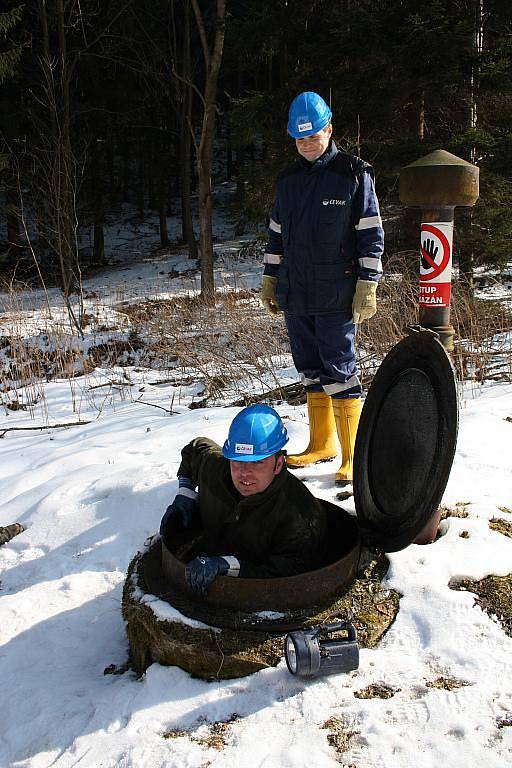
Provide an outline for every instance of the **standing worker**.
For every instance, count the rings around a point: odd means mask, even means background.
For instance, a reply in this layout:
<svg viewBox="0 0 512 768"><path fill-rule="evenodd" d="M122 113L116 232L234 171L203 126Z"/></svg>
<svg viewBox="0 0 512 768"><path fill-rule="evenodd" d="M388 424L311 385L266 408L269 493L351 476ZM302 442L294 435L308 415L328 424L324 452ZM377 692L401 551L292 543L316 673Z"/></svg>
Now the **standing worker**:
<svg viewBox="0 0 512 768"><path fill-rule="evenodd" d="M276 198L270 220L261 295L262 303L272 315L284 311L293 359L307 392L310 438L307 450L287 458L288 467L299 468L335 457L337 452L335 436L337 431L342 451L342 465L336 473L336 483L344 484L351 481L355 439L361 408L361 385L356 364L354 344L356 325L376 313L376 286L382 274L381 260L384 238L372 167L357 157L340 151L332 139L331 111L325 101L315 92L304 92L295 98L289 109L288 133L294 140L300 157L278 176Z"/></svg>

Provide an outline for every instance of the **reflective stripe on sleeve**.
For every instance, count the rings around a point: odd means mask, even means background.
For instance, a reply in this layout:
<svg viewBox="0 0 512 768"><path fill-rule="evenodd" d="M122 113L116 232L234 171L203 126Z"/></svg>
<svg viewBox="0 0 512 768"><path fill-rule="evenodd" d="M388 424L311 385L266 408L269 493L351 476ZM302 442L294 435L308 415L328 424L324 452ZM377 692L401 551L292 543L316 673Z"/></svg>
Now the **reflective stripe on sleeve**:
<svg viewBox="0 0 512 768"><path fill-rule="evenodd" d="M312 379L307 377L302 373L300 374L301 378L301 383L305 386L309 386L320 383L320 378L318 378Z"/></svg>
<svg viewBox="0 0 512 768"><path fill-rule="evenodd" d="M198 496L197 492L192 489L185 487L180 487L177 494L175 495L181 495L189 498L195 500L197 500Z"/></svg>
<svg viewBox="0 0 512 768"><path fill-rule="evenodd" d="M379 227L382 228L382 220L379 214L378 216L373 216L369 217L361 218L359 222L355 227L356 230L361 230Z"/></svg>
<svg viewBox="0 0 512 768"><path fill-rule="evenodd" d="M266 264L273 264L278 265L281 263L282 257L282 255L265 252L264 254L263 263Z"/></svg>
<svg viewBox="0 0 512 768"><path fill-rule="evenodd" d="M227 561L229 565L229 570L227 575L231 577L238 577L240 569L240 564L237 558L233 556L229 556L223 555L223 559Z"/></svg>
<svg viewBox="0 0 512 768"><path fill-rule="evenodd" d="M353 376L344 383L335 383L324 385L323 386L325 393L331 396L352 388L356 386L360 386L360 381L358 376Z"/></svg>
<svg viewBox="0 0 512 768"><path fill-rule="evenodd" d="M281 225L271 218L270 219L269 228L273 231L277 233L281 233Z"/></svg>
<svg viewBox="0 0 512 768"><path fill-rule="evenodd" d="M382 263L380 258L372 257L363 257L359 259L359 265L364 268L372 270L378 273L383 273Z"/></svg>

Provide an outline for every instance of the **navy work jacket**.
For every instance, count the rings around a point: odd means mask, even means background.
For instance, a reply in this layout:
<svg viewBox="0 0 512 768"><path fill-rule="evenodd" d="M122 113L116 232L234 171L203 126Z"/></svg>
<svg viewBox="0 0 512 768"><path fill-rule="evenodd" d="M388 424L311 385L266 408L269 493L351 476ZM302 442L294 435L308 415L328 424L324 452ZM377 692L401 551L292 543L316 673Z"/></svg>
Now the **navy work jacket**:
<svg viewBox="0 0 512 768"><path fill-rule="evenodd" d="M277 182L276 199L270 220L267 245L264 257L264 273L278 278L276 295L280 308L290 314L302 315L325 314L351 309L356 279L378 281L382 273L381 257L383 252L384 236L371 166L354 156L340 151L332 141L326 152L313 164L301 158L279 175Z"/></svg>

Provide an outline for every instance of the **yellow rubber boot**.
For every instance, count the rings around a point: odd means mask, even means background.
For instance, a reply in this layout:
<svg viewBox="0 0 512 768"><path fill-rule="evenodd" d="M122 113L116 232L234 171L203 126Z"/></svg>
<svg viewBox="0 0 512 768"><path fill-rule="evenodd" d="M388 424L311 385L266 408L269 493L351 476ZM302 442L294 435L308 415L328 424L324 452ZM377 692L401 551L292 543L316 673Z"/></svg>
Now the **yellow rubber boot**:
<svg viewBox="0 0 512 768"><path fill-rule="evenodd" d="M323 392L308 392L307 396L310 436L308 447L301 454L287 456L287 466L291 468L301 468L322 461L326 461L335 457L337 452L335 433L335 423L333 414L331 397Z"/></svg>
<svg viewBox="0 0 512 768"><path fill-rule="evenodd" d="M341 445L342 453L342 463L335 477L337 483L344 483L352 481L354 450L357 430L361 411L361 398L346 398L344 399L332 399L332 404L338 437Z"/></svg>

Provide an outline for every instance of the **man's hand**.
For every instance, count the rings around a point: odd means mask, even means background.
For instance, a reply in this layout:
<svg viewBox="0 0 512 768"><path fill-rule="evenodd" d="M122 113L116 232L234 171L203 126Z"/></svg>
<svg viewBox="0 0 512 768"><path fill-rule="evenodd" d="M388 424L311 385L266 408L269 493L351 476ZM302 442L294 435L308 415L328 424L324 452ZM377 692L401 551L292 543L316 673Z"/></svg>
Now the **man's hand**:
<svg viewBox="0 0 512 768"><path fill-rule="evenodd" d="M186 565L185 575L186 581L191 590L197 595L202 597L206 596L208 588L218 575L227 575L230 569L230 565L227 560L219 556L208 557L204 556L199 556Z"/></svg>
<svg viewBox="0 0 512 768"><path fill-rule="evenodd" d="M277 278L265 274L262 279L262 285L260 293L260 299L263 306L264 306L268 313L275 315L280 312L276 297L276 292Z"/></svg>
<svg viewBox="0 0 512 768"><path fill-rule="evenodd" d="M161 521L160 528L160 535L165 539L166 531L169 525L172 525L179 529L186 529L191 527L194 516L197 510L197 493L186 488L182 488L178 492L172 504L167 509Z"/></svg>
<svg viewBox="0 0 512 768"><path fill-rule="evenodd" d="M353 322L357 324L372 317L376 312L376 295L377 283L373 281L366 281L358 278L352 304Z"/></svg>

